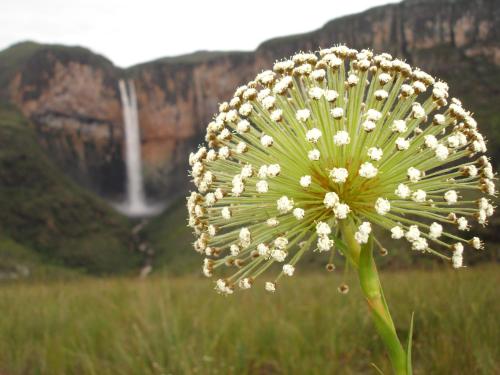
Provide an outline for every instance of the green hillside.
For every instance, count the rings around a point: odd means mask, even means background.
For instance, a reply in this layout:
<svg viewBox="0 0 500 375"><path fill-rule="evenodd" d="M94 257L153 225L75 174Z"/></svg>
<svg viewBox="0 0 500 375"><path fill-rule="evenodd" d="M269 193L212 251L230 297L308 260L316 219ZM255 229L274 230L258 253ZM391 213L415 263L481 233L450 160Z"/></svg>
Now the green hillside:
<svg viewBox="0 0 500 375"><path fill-rule="evenodd" d="M159 216L152 219L145 229L144 236L155 252L154 264L156 268L165 269L168 273L177 275L194 271L199 273L202 258L193 249L192 244L194 240L191 228L187 227L187 213L184 199L180 199Z"/></svg>
<svg viewBox="0 0 500 375"><path fill-rule="evenodd" d="M103 274L122 272L139 266L141 258L133 250L128 220L115 212L104 202L76 185L56 169L36 143L34 132L25 119L13 108L3 105L0 108L0 196L0 225L2 237L10 238L21 246L34 250L40 258L51 263L77 268L90 273Z"/></svg>

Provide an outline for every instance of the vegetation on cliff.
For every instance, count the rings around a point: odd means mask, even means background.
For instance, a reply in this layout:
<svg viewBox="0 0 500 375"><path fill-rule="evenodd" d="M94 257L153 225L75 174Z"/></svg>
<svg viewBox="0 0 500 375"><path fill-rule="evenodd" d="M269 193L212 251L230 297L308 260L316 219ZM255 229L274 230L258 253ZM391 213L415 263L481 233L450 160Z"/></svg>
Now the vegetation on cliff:
<svg viewBox="0 0 500 375"><path fill-rule="evenodd" d="M130 229L128 220L117 213L102 200L78 186L61 173L49 160L37 143L32 127L14 108L3 105L0 108L0 194L0 225L2 238L9 238L24 247L36 251L41 258L55 264L70 266L94 273L105 273L122 272L139 265L140 259L130 248ZM7 248L8 242L2 241L0 252Z"/></svg>

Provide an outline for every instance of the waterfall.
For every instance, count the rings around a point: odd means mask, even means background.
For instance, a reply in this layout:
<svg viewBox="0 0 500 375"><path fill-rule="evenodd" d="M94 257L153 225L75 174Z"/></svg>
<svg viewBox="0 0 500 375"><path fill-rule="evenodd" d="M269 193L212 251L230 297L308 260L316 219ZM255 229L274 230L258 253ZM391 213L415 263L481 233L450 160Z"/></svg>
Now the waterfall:
<svg viewBox="0 0 500 375"><path fill-rule="evenodd" d="M161 210L161 206L148 204L145 197L144 184L142 170L141 145L137 100L134 83L132 80L119 80L119 87L122 109L124 125L125 143L125 152L126 174L127 179L126 184L126 199L124 203L116 205L117 209L128 216L148 216L156 214Z"/></svg>

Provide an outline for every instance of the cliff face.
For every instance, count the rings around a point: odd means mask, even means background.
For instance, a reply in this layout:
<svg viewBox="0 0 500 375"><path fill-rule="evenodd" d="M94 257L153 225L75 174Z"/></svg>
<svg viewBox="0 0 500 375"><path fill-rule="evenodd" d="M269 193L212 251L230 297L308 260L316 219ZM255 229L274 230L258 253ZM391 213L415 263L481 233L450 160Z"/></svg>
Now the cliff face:
<svg viewBox="0 0 500 375"><path fill-rule="evenodd" d="M24 50L34 49L27 58L22 58L14 62L18 67L8 79L7 92L2 95L15 103L34 124L38 139L53 159L70 175L80 183L93 188L104 195L119 192L123 189L124 168L121 155L123 133L121 109L118 93L117 82L120 72L107 60L85 49L54 46L42 46L25 43L10 48ZM0 72L9 68L0 64ZM9 49L1 54L8 54Z"/></svg>
<svg viewBox="0 0 500 375"><path fill-rule="evenodd" d="M275 39L264 43L253 53L201 53L175 58L167 58L136 66L124 71L114 68L110 62L85 50L42 47L28 57L9 75L7 97L18 105L36 125L40 142L64 170L80 182L107 196L122 194L124 185L122 116L117 86L118 77L133 77L137 88L146 182L150 194L161 197L182 191L186 183L186 153L202 139L203 128L217 108L217 103L229 98L235 88L281 57L290 55L297 50L314 50L321 46L345 43L355 48L371 48L379 52L386 51L449 81L453 94L462 98L466 106L476 112L481 126L493 141L500 138L494 125L500 117L495 111L495 104L500 98L500 89L496 86L500 79L500 7L496 0L407 0L402 3L378 7L362 13L333 20L320 29L311 33ZM1 79L3 51L0 55L0 83Z"/></svg>

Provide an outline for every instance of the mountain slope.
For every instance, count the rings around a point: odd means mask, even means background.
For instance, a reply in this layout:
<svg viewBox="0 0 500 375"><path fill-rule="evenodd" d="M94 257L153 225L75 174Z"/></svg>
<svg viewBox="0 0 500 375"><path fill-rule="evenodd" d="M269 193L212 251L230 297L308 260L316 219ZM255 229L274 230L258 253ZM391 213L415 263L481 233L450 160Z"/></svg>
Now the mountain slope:
<svg viewBox="0 0 500 375"><path fill-rule="evenodd" d="M116 213L104 202L90 193L85 191L59 172L48 159L37 143L33 130L18 112L11 107L0 106L0 199L0 226L2 236L7 236L28 248L36 251L44 259L54 263L78 268L93 273L103 273L122 272L139 265L140 258L130 248L130 231L128 221Z"/></svg>

